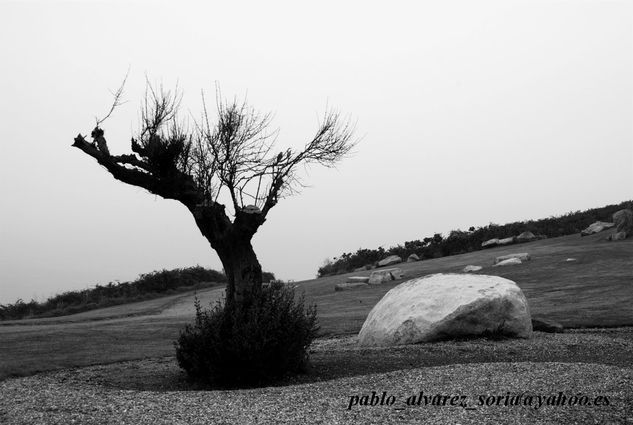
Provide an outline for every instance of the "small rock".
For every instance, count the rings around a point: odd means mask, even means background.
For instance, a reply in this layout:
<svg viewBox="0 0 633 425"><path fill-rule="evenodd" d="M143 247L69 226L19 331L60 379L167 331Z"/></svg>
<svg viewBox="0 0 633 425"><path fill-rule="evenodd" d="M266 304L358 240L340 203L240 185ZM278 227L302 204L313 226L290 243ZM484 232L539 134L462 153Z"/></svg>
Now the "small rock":
<svg viewBox="0 0 633 425"><path fill-rule="evenodd" d="M493 238L495 239L491 239L482 243L482 248L487 248L496 246L499 242L499 239L497 238Z"/></svg>
<svg viewBox="0 0 633 425"><path fill-rule="evenodd" d="M378 267L382 267L400 263L402 262L402 258L396 255L392 255L378 262Z"/></svg>
<svg viewBox="0 0 633 425"><path fill-rule="evenodd" d="M522 264L522 261L518 258L514 258L514 257L499 262L493 265L493 267L501 266L505 266Z"/></svg>
<svg viewBox="0 0 633 425"><path fill-rule="evenodd" d="M560 324L556 322L542 318L532 318L532 327L534 331L538 331L550 333L560 333L564 332L564 327Z"/></svg>
<svg viewBox="0 0 633 425"><path fill-rule="evenodd" d="M496 257L494 261L495 264L512 258L516 258L522 261L529 261L531 256L527 253L514 253Z"/></svg>
<svg viewBox="0 0 633 425"><path fill-rule="evenodd" d="M598 221L593 223L585 229L581 231L581 236L585 236L600 232L615 226L615 224L606 222L605 222Z"/></svg>
<svg viewBox="0 0 633 425"><path fill-rule="evenodd" d="M626 239L627 235L627 232L623 231L620 231L609 236L608 239L608 240L615 241L622 240Z"/></svg>
<svg viewBox="0 0 633 425"><path fill-rule="evenodd" d="M564 261L568 262L572 262L577 261L577 259L573 258L568 258Z"/></svg>
<svg viewBox="0 0 633 425"><path fill-rule="evenodd" d="M381 284L385 282L388 282L402 278L404 274L400 268L392 268L390 269L386 269L374 271L370 274L368 282L370 284Z"/></svg>
<svg viewBox="0 0 633 425"><path fill-rule="evenodd" d="M537 238L533 233L529 231L525 231L516 237L517 241L522 242L528 242L537 239Z"/></svg>
<svg viewBox="0 0 633 425"><path fill-rule="evenodd" d="M633 234L633 212L629 209L622 209L613 214L613 220L617 231L616 235L623 233L623 235L619 235L619 239L611 239L614 240L618 240L623 239Z"/></svg>
<svg viewBox="0 0 633 425"><path fill-rule="evenodd" d="M510 238L499 239L498 244L499 245L503 246L505 245L509 245L515 243L515 237L508 237Z"/></svg>
<svg viewBox="0 0 633 425"><path fill-rule="evenodd" d="M415 262L420 260L419 256L418 256L414 253L408 256L410 257L407 258L407 262Z"/></svg>
<svg viewBox="0 0 633 425"><path fill-rule="evenodd" d="M475 272L480 270L484 267L481 266L473 265L466 265L468 266L464 267L463 272L467 273L471 272Z"/></svg>

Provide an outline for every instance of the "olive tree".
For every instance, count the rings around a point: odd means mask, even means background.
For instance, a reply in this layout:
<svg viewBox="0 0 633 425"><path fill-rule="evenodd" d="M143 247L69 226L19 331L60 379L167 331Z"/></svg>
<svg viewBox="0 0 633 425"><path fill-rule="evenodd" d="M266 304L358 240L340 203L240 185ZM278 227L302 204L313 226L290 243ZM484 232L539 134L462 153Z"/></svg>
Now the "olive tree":
<svg viewBox="0 0 633 425"><path fill-rule="evenodd" d="M217 118L211 119L204 97L202 117L187 128L179 116L180 94L148 85L141 109L139 130L131 139L131 153L119 155L111 154L104 136L103 119L98 121L91 134L92 142L80 133L74 140L73 146L93 158L117 180L142 188L155 195L180 202L190 211L200 231L220 257L228 281L226 297L227 303L243 306L260 293L262 284L262 269L251 242L254 235L265 222L270 211L283 197L297 192L302 186L298 173L300 167L313 164L331 167L348 155L355 143L352 124L330 108L318 124L316 131L299 150L290 148L280 151L275 149L277 131L270 131L271 115L258 113L244 101L225 101L218 94L216 102ZM121 85L107 118L120 103Z"/></svg>

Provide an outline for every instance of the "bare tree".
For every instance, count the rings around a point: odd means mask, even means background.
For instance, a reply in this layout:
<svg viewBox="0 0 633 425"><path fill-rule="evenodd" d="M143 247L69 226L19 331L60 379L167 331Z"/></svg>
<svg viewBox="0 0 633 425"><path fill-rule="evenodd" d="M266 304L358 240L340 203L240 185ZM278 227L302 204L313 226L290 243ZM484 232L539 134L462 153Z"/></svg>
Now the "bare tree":
<svg viewBox="0 0 633 425"><path fill-rule="evenodd" d="M93 144L80 134L74 140L73 146L94 158L116 179L128 184L143 188L155 195L181 202L192 214L199 229L219 256L228 279L227 302L242 306L259 293L262 282L262 270L251 243L253 237L279 199L295 192L302 187L297 172L301 165L317 164L331 167L348 154L355 143L353 139L353 127L336 112L327 110L314 135L301 150L286 149L280 152L274 150L277 132L269 130L271 119L270 114L261 115L244 102L226 102L217 97L218 121L212 124L203 98L204 112L191 131L184 127L177 116L181 98L177 93L153 88L149 83L141 111L141 128L131 141L132 154L110 155L100 121L92 132ZM221 202L222 198L230 199L232 213ZM121 91L116 93L114 109L120 102Z"/></svg>

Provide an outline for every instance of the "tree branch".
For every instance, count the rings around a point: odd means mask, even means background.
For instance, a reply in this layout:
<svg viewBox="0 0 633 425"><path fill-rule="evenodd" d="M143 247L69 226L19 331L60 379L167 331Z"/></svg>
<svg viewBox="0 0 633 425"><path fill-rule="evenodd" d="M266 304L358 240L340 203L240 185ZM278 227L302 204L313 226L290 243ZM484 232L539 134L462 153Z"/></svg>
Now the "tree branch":
<svg viewBox="0 0 633 425"><path fill-rule="evenodd" d="M76 147L88 155L92 157L109 172L116 179L125 183L143 188L152 193L167 199L177 200L188 206L194 206L198 203L199 195L191 179L183 176L179 176L171 181L161 181L149 172L149 168L147 164L139 160L132 155L112 156L100 150L93 144L85 140L84 136L80 134L74 140L73 147ZM130 169L121 164L130 164L145 171Z"/></svg>

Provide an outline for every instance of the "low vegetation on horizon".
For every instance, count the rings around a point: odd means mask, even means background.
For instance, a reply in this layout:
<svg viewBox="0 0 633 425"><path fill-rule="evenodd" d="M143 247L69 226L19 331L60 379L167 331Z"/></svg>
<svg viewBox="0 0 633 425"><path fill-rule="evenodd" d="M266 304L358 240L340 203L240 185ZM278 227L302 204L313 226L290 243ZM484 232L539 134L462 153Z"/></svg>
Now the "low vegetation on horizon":
<svg viewBox="0 0 633 425"><path fill-rule="evenodd" d="M199 266L169 270L154 271L150 273L142 274L133 282L110 283L76 291L67 291L49 298L43 302L38 302L33 299L27 303L20 299L12 304L0 305L0 320L11 320L31 318L57 317L105 307L147 300L193 289L200 289L220 285L226 283L226 276L221 272ZM274 273L263 272L264 278L269 281L275 279Z"/></svg>
<svg viewBox="0 0 633 425"><path fill-rule="evenodd" d="M198 266L193 267L156 271L140 275L135 281L131 282L114 283L110 282L106 285L97 285L93 288L88 288L83 290L69 291L50 297L45 302L38 302L33 299L28 303L19 298L14 304L0 305L0 320L11 320L29 318L53 317L67 315L104 307L133 302L147 300L180 291L217 285L226 282L226 278L223 273Z"/></svg>
<svg viewBox="0 0 633 425"><path fill-rule="evenodd" d="M374 266L379 261L391 255L397 255L406 261L407 257L414 254L423 260L461 254L481 250L483 242L496 238L504 238L516 236L524 232L530 232L541 237L551 238L579 233L591 224L597 221L611 221L611 217L616 211L626 208L631 208L633 201L629 200L616 204L580 211L572 212L559 216L554 216L542 219L513 222L502 225L491 223L486 226L476 228L472 226L468 231L454 230L445 238L437 232L433 237L427 237L421 240L408 241L387 249L380 247L376 249L368 249L360 248L354 253L343 253L338 257L334 257L334 261L328 261L318 269L317 277L321 277L347 273L366 266Z"/></svg>

